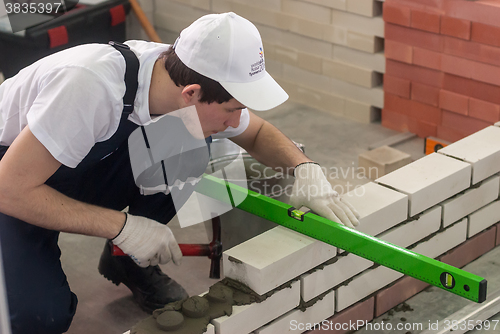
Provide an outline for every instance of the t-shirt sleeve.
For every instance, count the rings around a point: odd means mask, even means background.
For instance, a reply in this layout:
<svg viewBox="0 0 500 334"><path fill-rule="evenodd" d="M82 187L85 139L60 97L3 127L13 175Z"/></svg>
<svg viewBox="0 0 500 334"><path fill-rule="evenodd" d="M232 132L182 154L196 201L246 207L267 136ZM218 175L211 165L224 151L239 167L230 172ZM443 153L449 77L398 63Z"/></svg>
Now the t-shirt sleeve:
<svg viewBox="0 0 500 334"><path fill-rule="evenodd" d="M244 132L248 127L250 119L250 116L248 110L246 108L242 110L240 117L240 122L238 128L228 127L226 130L213 135L212 137L215 139L225 138L229 138L237 136Z"/></svg>
<svg viewBox="0 0 500 334"><path fill-rule="evenodd" d="M38 140L43 144L56 160L69 167L74 168L82 161L96 142L104 140L111 136L118 126L120 115L116 115L116 111L121 109L121 97L111 91L104 81L95 73L88 69L79 67L71 67L52 71L45 76L40 84L40 89L34 102L27 114L27 120L31 131Z"/></svg>

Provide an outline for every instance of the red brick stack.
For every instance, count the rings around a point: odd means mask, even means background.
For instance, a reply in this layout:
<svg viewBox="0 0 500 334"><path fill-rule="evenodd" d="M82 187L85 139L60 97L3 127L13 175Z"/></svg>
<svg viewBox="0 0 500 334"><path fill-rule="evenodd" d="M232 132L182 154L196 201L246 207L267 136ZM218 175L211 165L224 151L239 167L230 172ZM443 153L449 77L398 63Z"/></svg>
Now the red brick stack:
<svg viewBox="0 0 500 334"><path fill-rule="evenodd" d="M433 136L450 141L456 141L500 120L500 0L386 0L384 4L386 73L384 77L384 87L385 99L382 114L382 125L398 131L409 131L417 134L421 137Z"/></svg>

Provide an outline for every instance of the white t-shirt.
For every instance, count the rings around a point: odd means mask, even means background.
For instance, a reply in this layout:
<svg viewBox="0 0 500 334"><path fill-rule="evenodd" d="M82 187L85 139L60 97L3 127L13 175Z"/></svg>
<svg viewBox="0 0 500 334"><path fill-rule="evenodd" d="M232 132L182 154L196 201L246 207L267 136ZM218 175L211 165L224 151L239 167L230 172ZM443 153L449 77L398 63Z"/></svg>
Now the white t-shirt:
<svg viewBox="0 0 500 334"><path fill-rule="evenodd" d="M88 153L95 143L109 139L117 131L123 108L123 96L126 89L124 79L125 61L122 55L111 46L104 44L88 44L70 48L46 57L27 67L0 85L0 145L9 146L25 126L29 125L31 131L35 136L59 162L69 167L75 168ZM139 83L133 112L128 119L139 125L147 125L152 121L149 112L149 90L154 63L160 54L168 49L169 45L142 41L126 41L139 59L140 65L138 77ZM213 137L228 138L241 134L248 126L249 122L248 109L241 113L240 124L237 129L231 127Z"/></svg>

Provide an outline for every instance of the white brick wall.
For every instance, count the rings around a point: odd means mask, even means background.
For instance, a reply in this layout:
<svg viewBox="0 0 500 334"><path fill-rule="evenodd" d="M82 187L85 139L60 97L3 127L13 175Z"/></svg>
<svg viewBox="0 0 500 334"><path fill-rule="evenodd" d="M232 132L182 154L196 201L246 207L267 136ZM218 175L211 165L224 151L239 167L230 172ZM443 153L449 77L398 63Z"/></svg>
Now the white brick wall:
<svg viewBox="0 0 500 334"><path fill-rule="evenodd" d="M261 303L256 303L248 305L238 306L233 306L233 311L231 316L224 316L219 318L213 319L211 323L215 326L216 334L220 334L249 333L258 328L284 314L297 306L300 301L300 282L293 282L290 288L286 288L277 292Z"/></svg>
<svg viewBox="0 0 500 334"><path fill-rule="evenodd" d="M257 293L261 295L297 277L331 258L336 255L336 248L293 231L284 227L278 226L224 252L223 259L224 276L237 280L244 283ZM242 263L228 259L231 257Z"/></svg>
<svg viewBox="0 0 500 334"><path fill-rule="evenodd" d="M415 252L429 257L434 258L440 255L462 243L466 240L467 236L467 218L464 218L459 222L449 227L443 231L438 233L434 236L428 240L421 243L410 249Z"/></svg>
<svg viewBox="0 0 500 334"><path fill-rule="evenodd" d="M318 301L312 306L303 311L296 309L289 312L278 318L274 321L254 331L255 334L270 334L293 333L302 333L304 330L314 328L314 324L317 324L326 319L334 314L334 291L331 291L320 300Z"/></svg>
<svg viewBox="0 0 500 334"><path fill-rule="evenodd" d="M372 182L370 182L342 196L344 198L357 209L360 214L360 224L356 229L370 235L375 236L388 229L400 223L406 219L408 214L408 196L401 193Z"/></svg>
<svg viewBox="0 0 500 334"><path fill-rule="evenodd" d="M303 300L307 302L315 297L336 286L373 265L373 262L353 254L349 254L346 256L339 256L337 262L326 266L322 269L302 275L300 279L301 281L301 295Z"/></svg>
<svg viewBox="0 0 500 334"><path fill-rule="evenodd" d="M494 224L500 220L500 201L495 201L480 209L473 213L469 217L469 222L468 237L471 237Z"/></svg>
<svg viewBox="0 0 500 334"><path fill-rule="evenodd" d="M432 234L433 233L438 231L441 225L441 207L438 206L425 211L417 217L397 226L378 236L381 239L405 248Z"/></svg>
<svg viewBox="0 0 500 334"><path fill-rule="evenodd" d="M465 138L449 145L439 150L439 153L448 155L468 162L472 164L472 185L500 171L500 127L490 126Z"/></svg>
<svg viewBox="0 0 500 334"><path fill-rule="evenodd" d="M469 187L470 183L471 168L470 164L436 153L433 153L418 160L376 180L376 182L380 183L409 195L409 215L413 216L422 211L433 206L446 199Z"/></svg>
<svg viewBox="0 0 500 334"><path fill-rule="evenodd" d="M456 196L439 204L443 207L443 216L442 221L444 227L448 226L463 217L482 207L498 198L500 183L500 177L494 176L486 180L484 180L478 188L474 188L467 190L462 194Z"/></svg>
<svg viewBox="0 0 500 334"><path fill-rule="evenodd" d="M341 286L337 291L336 298L336 312L339 312L351 305L359 301L374 292L389 284L403 276L403 274L386 267L381 266L373 269L368 270L357 276L345 286Z"/></svg>

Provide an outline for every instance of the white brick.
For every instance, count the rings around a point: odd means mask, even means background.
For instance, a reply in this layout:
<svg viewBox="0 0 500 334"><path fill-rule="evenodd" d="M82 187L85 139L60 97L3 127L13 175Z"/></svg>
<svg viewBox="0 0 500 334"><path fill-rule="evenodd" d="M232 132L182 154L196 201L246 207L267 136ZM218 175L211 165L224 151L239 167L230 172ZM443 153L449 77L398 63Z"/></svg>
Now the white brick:
<svg viewBox="0 0 500 334"><path fill-rule="evenodd" d="M336 255L336 248L281 226L278 226L224 252L223 257L224 276L244 283L260 295L264 294L273 289L315 267ZM230 261L229 256L241 262Z"/></svg>
<svg viewBox="0 0 500 334"><path fill-rule="evenodd" d="M347 35L348 31L347 28L330 25L323 25L323 30L322 39L329 42L336 44L344 45L347 46Z"/></svg>
<svg viewBox="0 0 500 334"><path fill-rule="evenodd" d="M346 0L302 0L306 2L318 4L328 7L341 10L346 10Z"/></svg>
<svg viewBox="0 0 500 334"><path fill-rule="evenodd" d="M339 312L344 309L396 280L404 275L403 274L386 267L381 266L365 272L356 277L347 285L339 288L336 293L336 312Z"/></svg>
<svg viewBox="0 0 500 334"><path fill-rule="evenodd" d="M491 202L498 198L500 183L500 179L497 175L483 181L478 188L467 189L463 194L456 195L456 196L445 201L440 204L443 208L443 228L449 225Z"/></svg>
<svg viewBox="0 0 500 334"><path fill-rule="evenodd" d="M233 311L231 316L225 316L211 320L215 328L217 334L249 333L275 319L296 307L300 301L300 281L292 283L291 288L286 288L275 293L263 302L240 306L233 306Z"/></svg>
<svg viewBox="0 0 500 334"><path fill-rule="evenodd" d="M282 0L282 12L317 22L325 23L329 24L331 20L331 9L327 7L317 5L301 1L293 0Z"/></svg>
<svg viewBox="0 0 500 334"><path fill-rule="evenodd" d="M469 223L468 236L469 238L478 233L491 226L500 220L500 201L496 201L473 213L469 217Z"/></svg>
<svg viewBox="0 0 500 334"><path fill-rule="evenodd" d="M380 183L409 195L409 215L413 216L464 190L470 186L471 165L467 163L436 153L432 153L376 180L376 182Z"/></svg>
<svg viewBox="0 0 500 334"><path fill-rule="evenodd" d="M360 215L360 224L356 229L364 233L375 236L407 219L408 199L406 195L372 182L370 182L342 196L344 198L357 209Z"/></svg>
<svg viewBox="0 0 500 334"><path fill-rule="evenodd" d="M154 1L152 0L138 0L139 4L144 12L150 12L154 11Z"/></svg>
<svg viewBox="0 0 500 334"><path fill-rule="evenodd" d="M207 11L210 11L210 0L172 0L178 2L194 7L203 9ZM155 3L167 2L165 0L155 0ZM269 0L267 0L271 3L273 1ZM257 1L259 0L253 0L255 1L253 2ZM232 1L237 1L235 0L234 0Z"/></svg>
<svg viewBox="0 0 500 334"><path fill-rule="evenodd" d="M373 53L368 53L361 51L356 50L346 47L338 45L334 45L333 50L333 58L344 62L363 67L368 68L381 73L385 73L385 58L383 52Z"/></svg>
<svg viewBox="0 0 500 334"><path fill-rule="evenodd" d="M336 10L332 10L332 24L338 26L343 26L347 28L351 31L360 33L366 35L374 35L384 39L384 22L382 17L376 17L370 18L346 12Z"/></svg>
<svg viewBox="0 0 500 334"><path fill-rule="evenodd" d="M381 15L382 11L382 7L380 3L375 2L375 0L347 0L347 11L353 13L365 16L370 17Z"/></svg>
<svg viewBox="0 0 500 334"><path fill-rule="evenodd" d="M439 153L451 156L468 162L472 164L472 185L500 171L500 128L494 126L490 126L443 148L438 151Z"/></svg>
<svg viewBox="0 0 500 334"><path fill-rule="evenodd" d="M267 10L276 11L281 11L281 0L252 0L251 3L252 5L257 7L266 8ZM244 4L248 4L250 2L247 0L232 0L230 1ZM181 1L185 1L183 0L178 0ZM211 0L206 0L209 1Z"/></svg>
<svg viewBox="0 0 500 334"><path fill-rule="evenodd" d="M179 33L185 28L190 25L193 21L182 17L178 17L170 16L164 13L159 12L155 12L154 14L155 26L158 28L170 31Z"/></svg>
<svg viewBox="0 0 500 334"><path fill-rule="evenodd" d="M348 30L347 37L347 46L354 49L362 51L371 53L375 53L383 50L383 43L381 38L371 35L364 34L354 31Z"/></svg>
<svg viewBox="0 0 500 334"><path fill-rule="evenodd" d="M365 87L370 88L374 87L376 83L374 79L374 71L364 68L333 60L323 59L323 74L348 82Z"/></svg>
<svg viewBox="0 0 500 334"><path fill-rule="evenodd" d="M194 22L196 20L200 17L209 13L207 10L204 10L190 6L187 4L171 1L156 1L156 5L155 12L157 14L161 13L167 15L168 17L172 17L186 21ZM155 20L155 25L157 22Z"/></svg>
<svg viewBox="0 0 500 334"><path fill-rule="evenodd" d="M428 240L420 243L411 249L412 251L417 253L431 258L435 258L440 255L457 246L465 241L467 237L467 218L465 218L457 223L449 227L443 231L438 233L434 236Z"/></svg>
<svg viewBox="0 0 500 334"><path fill-rule="evenodd" d="M308 273L301 276L301 295L303 300L307 302L308 301L343 282L373 265L373 262L358 256L351 253L346 256L339 256L337 262L326 266L323 269Z"/></svg>
<svg viewBox="0 0 500 334"><path fill-rule="evenodd" d="M361 102L366 103L379 108L384 108L384 92L382 87L380 86L372 88L367 88L359 86L333 78L331 78L329 87L323 87L324 90L326 88L333 93L344 96L350 99Z"/></svg>
<svg viewBox="0 0 500 334"><path fill-rule="evenodd" d="M331 291L320 300L310 307L303 311L297 309L291 311L275 320L269 324L258 329L253 333L258 334L266 334L297 333L301 333L305 330L312 329L314 325L328 318L334 314L334 291Z"/></svg>
<svg viewBox="0 0 500 334"><path fill-rule="evenodd" d="M381 116L381 112L380 109L374 107L368 104L362 102L354 101L349 99L345 99L345 104L344 117L360 122L367 124L380 120Z"/></svg>
<svg viewBox="0 0 500 334"><path fill-rule="evenodd" d="M383 240L399 246L405 248L438 231L441 225L441 206L437 206L424 212L415 219L410 220L402 224L395 227L379 236L378 237Z"/></svg>

